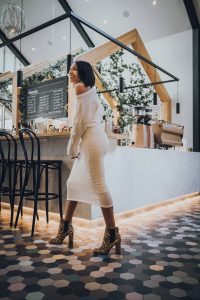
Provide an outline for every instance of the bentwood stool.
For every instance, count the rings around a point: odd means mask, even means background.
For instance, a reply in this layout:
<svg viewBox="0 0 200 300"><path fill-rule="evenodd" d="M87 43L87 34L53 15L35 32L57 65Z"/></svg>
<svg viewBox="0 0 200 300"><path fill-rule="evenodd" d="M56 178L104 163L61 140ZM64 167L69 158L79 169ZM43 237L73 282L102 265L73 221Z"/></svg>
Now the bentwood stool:
<svg viewBox="0 0 200 300"><path fill-rule="evenodd" d="M35 133L31 130L27 128L19 130L19 136L23 151L24 155L25 164L24 173L24 177L17 214L15 223L15 227L17 226L20 212L22 208L23 204L23 199L30 200L34 202L32 226L31 236L35 235L34 234L35 220L37 215L38 205L38 201L45 201L46 207L46 219L48 224L49 219L48 214L48 200L58 200L60 216L61 220L62 218L62 179L61 174L62 160L40 160L40 143L39 139ZM50 192L49 181L49 170L53 170L57 172L57 180L58 192ZM44 173L45 181L45 191L41 193L41 180ZM32 183L32 191L31 195L26 196L26 191L31 189L29 184ZM32 174L32 179L30 178Z"/></svg>
<svg viewBox="0 0 200 300"><path fill-rule="evenodd" d="M1 158L0 165L0 209L1 207L1 196L9 197L10 207L11 212L10 221L10 226L14 225L13 224L14 210L15 201L16 197L19 197L21 193L22 183L22 169L24 164L24 160L17 160L17 144L15 138L11 134L4 130L0 130L0 157ZM22 209L21 212L22 214Z"/></svg>

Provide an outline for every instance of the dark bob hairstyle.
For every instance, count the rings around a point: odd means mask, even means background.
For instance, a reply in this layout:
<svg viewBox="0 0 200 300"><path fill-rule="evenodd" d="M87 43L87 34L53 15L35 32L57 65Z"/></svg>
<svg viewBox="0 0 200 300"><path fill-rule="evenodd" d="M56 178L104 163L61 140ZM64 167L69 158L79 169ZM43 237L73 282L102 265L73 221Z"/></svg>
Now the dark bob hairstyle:
<svg viewBox="0 0 200 300"><path fill-rule="evenodd" d="M86 61L78 60L74 62L76 65L78 70L78 74L81 81L82 82L87 86L93 87L95 84L95 78L93 70L91 64Z"/></svg>

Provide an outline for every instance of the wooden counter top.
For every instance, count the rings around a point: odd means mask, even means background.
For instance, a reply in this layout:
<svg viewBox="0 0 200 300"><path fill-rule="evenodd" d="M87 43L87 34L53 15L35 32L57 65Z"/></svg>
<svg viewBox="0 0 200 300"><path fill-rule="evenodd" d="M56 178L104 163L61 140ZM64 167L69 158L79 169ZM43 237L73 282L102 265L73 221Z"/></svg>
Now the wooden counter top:
<svg viewBox="0 0 200 300"><path fill-rule="evenodd" d="M52 132L40 134L37 134L37 136L41 139L48 138L61 137L65 137L69 138L70 136L70 131L65 131L61 132L54 132L54 133ZM128 138L128 136L124 134L109 133L108 135L107 133L108 138L113 139L118 139L116 140L124 139ZM17 141L19 139L19 135L17 135L15 137ZM28 136L27 137L28 139Z"/></svg>

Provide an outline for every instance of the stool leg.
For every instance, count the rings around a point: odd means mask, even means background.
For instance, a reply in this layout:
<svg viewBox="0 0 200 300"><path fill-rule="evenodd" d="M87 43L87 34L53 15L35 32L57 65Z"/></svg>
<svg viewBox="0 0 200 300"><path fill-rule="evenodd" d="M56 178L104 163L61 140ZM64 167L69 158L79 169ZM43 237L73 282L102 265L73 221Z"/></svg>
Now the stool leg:
<svg viewBox="0 0 200 300"><path fill-rule="evenodd" d="M22 167L23 163L21 161L20 166L20 190L22 190L22 179L23 181L22 172ZM23 205L21 208L21 218L23 215Z"/></svg>
<svg viewBox="0 0 200 300"><path fill-rule="evenodd" d="M15 197L13 194L10 199L11 205L11 211L10 224L11 228L13 225L14 211L14 207ZM14 194L14 191L13 192Z"/></svg>
<svg viewBox="0 0 200 300"><path fill-rule="evenodd" d="M60 218L63 219L62 204L62 172L61 168L62 166L60 162L58 165L58 190L59 200L59 204Z"/></svg>
<svg viewBox="0 0 200 300"><path fill-rule="evenodd" d="M23 201L24 194L25 190L25 186L24 184L21 192L20 199L17 212L15 223L14 227L16 228L18 223L19 215L22 209Z"/></svg>
<svg viewBox="0 0 200 300"><path fill-rule="evenodd" d="M38 200L37 196L35 197L34 198L34 208L33 217L32 226L31 237L33 237L34 233L35 224L35 220L37 215L37 204Z"/></svg>
<svg viewBox="0 0 200 300"><path fill-rule="evenodd" d="M9 194L10 208L11 212L10 215L10 224L11 228L13 226L13 222L14 208L14 195L15 189L14 191L15 187L14 188L15 183L14 181L15 179L15 174L14 174L16 170L13 167L13 177L12 174L12 168L10 164L9 166ZM12 180L13 178L13 182Z"/></svg>
<svg viewBox="0 0 200 300"><path fill-rule="evenodd" d="M34 204L33 219L32 224L31 237L33 237L34 233L35 224L36 216L38 217L37 209L38 201L38 195L40 187L41 174L40 173L40 166L38 165L35 167L34 165L34 173L35 177L34 184L35 182L34 191Z"/></svg>
<svg viewBox="0 0 200 300"><path fill-rule="evenodd" d="M48 166L48 164L46 164L45 169L45 191L46 201L45 199L46 207L46 219L47 223L49 222L48 209L48 194L49 190L48 185L48 169L49 171Z"/></svg>
<svg viewBox="0 0 200 300"><path fill-rule="evenodd" d="M34 191L36 187L38 192L39 192L39 188L40 182L37 187L35 186L37 178L36 180L36 174L37 166L36 168L35 164L33 164L32 169L33 184L33 189ZM39 216L37 211L37 220L39 220Z"/></svg>

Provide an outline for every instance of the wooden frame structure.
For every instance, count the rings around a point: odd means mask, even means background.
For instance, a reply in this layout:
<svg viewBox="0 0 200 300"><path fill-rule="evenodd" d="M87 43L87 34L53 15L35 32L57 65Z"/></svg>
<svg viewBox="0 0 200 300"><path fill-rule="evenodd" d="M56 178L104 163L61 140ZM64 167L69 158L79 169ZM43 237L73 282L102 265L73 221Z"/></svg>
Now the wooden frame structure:
<svg viewBox="0 0 200 300"><path fill-rule="evenodd" d="M111 41L109 41L86 52L77 56L76 56L75 60L81 59L90 62L95 68L97 63L106 58L121 48L120 46L116 44ZM137 30L134 29L118 37L117 40L126 45L131 45L133 49L149 60L151 59ZM19 104L19 97L20 91L17 87L16 73L7 72L0 76L0 81L4 81L11 78L13 79L13 92L12 115L13 125L18 129L18 123L20 119ZM163 105L163 119L169 122L171 121L171 100L169 95L163 83L155 86L154 87ZM35 73L40 71L46 67L54 61L55 61L55 58L50 61L41 62L34 65L29 65L23 69L24 77L28 77ZM162 81L157 71L154 67L143 60L139 59L150 81L151 82L155 82L155 77L157 81ZM108 91L104 96L107 102L112 109L116 110L117 103L110 94ZM104 89L104 87L101 81L101 76L97 69L95 69L96 73L96 86L100 91ZM73 101L72 100L72 93L69 87L69 102ZM61 57L56 58L60 59Z"/></svg>
<svg viewBox="0 0 200 300"><path fill-rule="evenodd" d="M109 41L82 54L76 57L77 61L79 59L88 61L94 66L96 66L96 63L99 62L112 54L117 51L120 50L120 46L117 45L110 41ZM137 52L151 61L151 59L139 34L137 30L134 29L116 38L121 42L126 45L131 45ZM155 86L154 87L163 105L163 119L169 122L171 121L171 99L163 83ZM159 74L155 68L141 59L139 59L150 81L151 82L155 82L156 77L156 81L161 81ZM113 110L117 106L115 100L111 97L109 93L105 93L104 96ZM102 89L102 84L100 79L101 75L96 76L96 85L100 91Z"/></svg>

